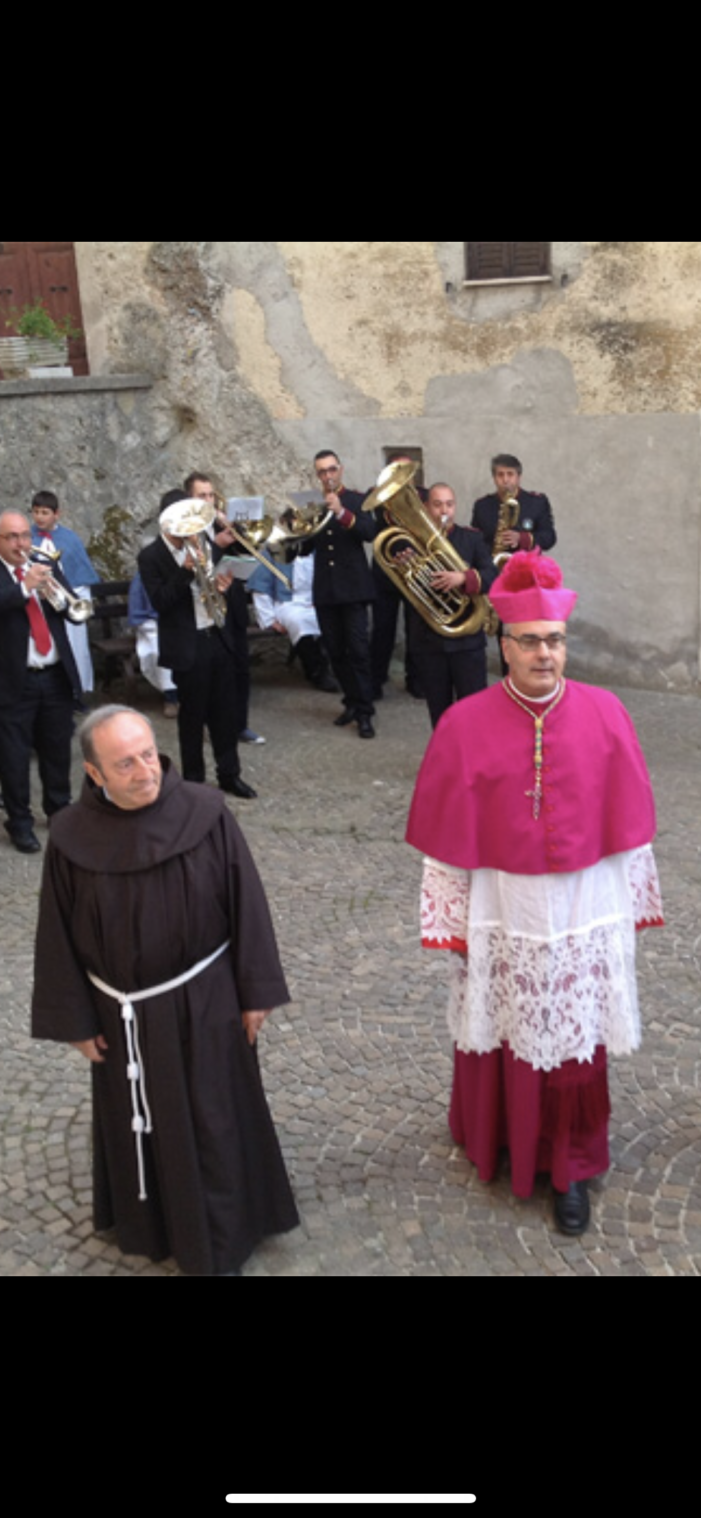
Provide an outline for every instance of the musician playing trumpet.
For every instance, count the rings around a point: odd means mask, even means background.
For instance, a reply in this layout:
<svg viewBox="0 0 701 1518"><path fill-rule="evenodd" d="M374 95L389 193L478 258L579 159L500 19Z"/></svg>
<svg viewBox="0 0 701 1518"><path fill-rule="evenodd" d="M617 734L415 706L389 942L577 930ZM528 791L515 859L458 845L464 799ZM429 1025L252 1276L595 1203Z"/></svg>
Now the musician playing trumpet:
<svg viewBox="0 0 701 1518"><path fill-rule="evenodd" d="M24 854L39 853L41 845L35 834L30 797L30 760L33 749L37 754L44 810L48 818L70 802L70 772L73 707L82 694L78 672L65 628L66 607L58 611L45 596L52 580L68 593L72 590L59 568L27 561L31 546L30 524L22 514L10 510L0 515L0 779L7 816L6 829L15 848Z"/></svg>

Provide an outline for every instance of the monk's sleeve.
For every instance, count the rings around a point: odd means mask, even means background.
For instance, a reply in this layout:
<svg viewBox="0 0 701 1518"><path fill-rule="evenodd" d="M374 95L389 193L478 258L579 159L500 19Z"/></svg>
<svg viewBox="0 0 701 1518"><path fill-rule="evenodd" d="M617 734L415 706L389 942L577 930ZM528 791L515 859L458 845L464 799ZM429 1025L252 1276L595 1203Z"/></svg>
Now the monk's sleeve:
<svg viewBox="0 0 701 1518"><path fill-rule="evenodd" d="M91 987L72 941L71 928L73 897L69 863L49 842L45 855L35 953L35 971L32 1004L32 1036L60 1041L80 1042L94 1037L101 1031L92 1000Z"/></svg>
<svg viewBox="0 0 701 1518"><path fill-rule="evenodd" d="M290 997L281 964L269 906L261 880L244 837L230 813L226 811L224 815L225 839L230 887L231 950L241 1011L268 1009L290 1001Z"/></svg>

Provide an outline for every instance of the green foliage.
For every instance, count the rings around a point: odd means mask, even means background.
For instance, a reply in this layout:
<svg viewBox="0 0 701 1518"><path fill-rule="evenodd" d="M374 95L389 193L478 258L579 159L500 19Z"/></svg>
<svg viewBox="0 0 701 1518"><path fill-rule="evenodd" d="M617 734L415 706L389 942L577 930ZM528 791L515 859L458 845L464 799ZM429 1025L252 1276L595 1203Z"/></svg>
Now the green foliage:
<svg viewBox="0 0 701 1518"><path fill-rule="evenodd" d="M9 313L9 319L5 322L6 327L14 329L18 335L28 338L40 338L56 341L67 339L75 339L81 335L81 329L75 326L72 317L68 315L57 320L53 318L42 301L38 300L19 309L12 309Z"/></svg>

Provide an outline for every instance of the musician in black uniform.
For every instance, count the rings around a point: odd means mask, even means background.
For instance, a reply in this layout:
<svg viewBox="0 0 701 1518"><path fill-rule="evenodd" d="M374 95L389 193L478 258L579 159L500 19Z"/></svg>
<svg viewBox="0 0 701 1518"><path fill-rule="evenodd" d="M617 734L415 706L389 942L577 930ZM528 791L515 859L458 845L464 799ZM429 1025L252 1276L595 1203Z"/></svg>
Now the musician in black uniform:
<svg viewBox="0 0 701 1518"><path fill-rule="evenodd" d="M374 538L377 528L374 515L361 510L366 495L344 488L342 464L333 450L323 450L315 455L315 470L333 519L307 546L315 551L313 598L323 640L335 675L342 689L344 710L335 720L336 726L345 726L355 721L362 739L375 736L371 718L374 713L368 621L368 603L375 601L376 592L364 545Z"/></svg>
<svg viewBox="0 0 701 1518"><path fill-rule="evenodd" d="M411 648L434 728L442 714L454 701L485 688L487 684L486 639L483 631L456 637L448 637L432 629L420 614L410 605L410 628ZM448 540L468 568L464 571L441 571L433 576L431 583L438 590L457 590L467 596L486 595L496 575L495 567L479 531L455 524L456 498L451 486L437 482L429 490L425 509L435 522L444 529Z"/></svg>
<svg viewBox="0 0 701 1518"><path fill-rule="evenodd" d="M472 513L472 526L481 532L492 553L502 498L506 495L514 497L518 502L519 510L514 526L503 533L502 548L506 551L529 550L536 546L547 552L555 545L556 535L550 503L544 494L522 490L521 484L522 464L515 456L504 453L495 456L491 461L491 469L496 491L475 501Z"/></svg>

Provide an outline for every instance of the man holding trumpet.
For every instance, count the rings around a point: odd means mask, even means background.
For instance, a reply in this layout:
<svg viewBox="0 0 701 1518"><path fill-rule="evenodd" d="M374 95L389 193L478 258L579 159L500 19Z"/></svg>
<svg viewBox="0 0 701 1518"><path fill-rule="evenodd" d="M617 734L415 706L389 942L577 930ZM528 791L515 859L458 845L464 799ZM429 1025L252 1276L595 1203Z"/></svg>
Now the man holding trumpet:
<svg viewBox="0 0 701 1518"><path fill-rule="evenodd" d="M71 595L71 588L58 568L30 561L31 526L21 513L6 511L0 515L0 780L7 816L6 829L15 848L25 854L40 852L30 801L30 762L32 750L37 753L44 811L48 817L70 803L70 774L74 703L81 695L80 680L64 625L69 602L59 610L46 598L52 584Z"/></svg>

